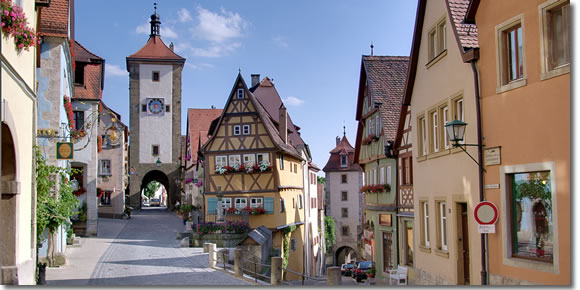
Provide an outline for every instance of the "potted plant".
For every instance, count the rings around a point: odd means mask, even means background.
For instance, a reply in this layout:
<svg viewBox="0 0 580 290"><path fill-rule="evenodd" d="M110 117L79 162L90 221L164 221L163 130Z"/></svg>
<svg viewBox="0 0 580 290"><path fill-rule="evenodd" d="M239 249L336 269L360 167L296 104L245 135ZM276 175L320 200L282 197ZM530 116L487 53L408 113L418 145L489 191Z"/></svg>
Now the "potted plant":
<svg viewBox="0 0 580 290"><path fill-rule="evenodd" d="M369 278L374 278L375 276L376 271L374 266L371 266L367 271L366 273Z"/></svg>

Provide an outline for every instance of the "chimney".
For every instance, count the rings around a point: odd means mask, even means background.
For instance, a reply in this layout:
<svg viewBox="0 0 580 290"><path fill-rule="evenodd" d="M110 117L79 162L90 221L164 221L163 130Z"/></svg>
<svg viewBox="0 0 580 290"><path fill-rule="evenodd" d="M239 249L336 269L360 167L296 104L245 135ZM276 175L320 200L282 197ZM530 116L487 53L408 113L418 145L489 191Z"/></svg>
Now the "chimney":
<svg viewBox="0 0 580 290"><path fill-rule="evenodd" d="M278 118L279 124L279 132L284 143L286 144L288 143L287 124L287 110L283 103L282 103L280 107L279 108L279 120Z"/></svg>
<svg viewBox="0 0 580 290"><path fill-rule="evenodd" d="M259 85L260 79L260 74L252 74L251 77L251 87L253 87L257 85L258 83Z"/></svg>
<svg viewBox="0 0 580 290"><path fill-rule="evenodd" d="M337 147L340 143L341 140L337 135L336 140L336 145Z"/></svg>
<svg viewBox="0 0 580 290"><path fill-rule="evenodd" d="M169 49L172 51L174 51L174 45L172 41L169 46Z"/></svg>

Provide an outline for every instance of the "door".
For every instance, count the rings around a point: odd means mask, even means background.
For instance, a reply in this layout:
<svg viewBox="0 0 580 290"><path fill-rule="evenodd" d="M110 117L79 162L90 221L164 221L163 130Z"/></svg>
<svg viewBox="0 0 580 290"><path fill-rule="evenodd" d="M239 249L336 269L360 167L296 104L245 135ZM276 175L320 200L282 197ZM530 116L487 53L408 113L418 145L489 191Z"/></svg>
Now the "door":
<svg viewBox="0 0 580 290"><path fill-rule="evenodd" d="M392 261L391 256L392 258L392 233L388 232L383 232L383 268L385 272L393 268Z"/></svg>
<svg viewBox="0 0 580 290"><path fill-rule="evenodd" d="M468 212L466 203L457 203L458 216L458 268L458 284L470 285L470 255L469 242L468 219Z"/></svg>

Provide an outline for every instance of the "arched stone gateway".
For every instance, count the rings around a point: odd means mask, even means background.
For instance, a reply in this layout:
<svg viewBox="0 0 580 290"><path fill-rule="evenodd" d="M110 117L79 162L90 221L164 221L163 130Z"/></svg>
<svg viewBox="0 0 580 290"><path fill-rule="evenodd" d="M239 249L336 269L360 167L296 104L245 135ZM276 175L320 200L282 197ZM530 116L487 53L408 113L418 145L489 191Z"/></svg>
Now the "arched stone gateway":
<svg viewBox="0 0 580 290"><path fill-rule="evenodd" d="M148 172L143 178L141 182L141 188L140 192L151 182L156 181L162 184L167 192L167 193L171 192L173 188L170 187L170 183L168 178L166 174L161 171L157 170L151 170L153 171ZM167 199L167 205L168 209L170 204L170 198L168 197L172 196L168 194ZM142 204L142 199L141 202Z"/></svg>
<svg viewBox="0 0 580 290"><path fill-rule="evenodd" d="M357 260L357 255L355 250L351 247L347 246L343 246L343 247L338 248L335 254L335 258L336 264L337 266L341 266L342 264L349 263L353 262Z"/></svg>
<svg viewBox="0 0 580 290"><path fill-rule="evenodd" d="M2 187L0 205L0 246L1 244L0 257L0 282L6 285L18 282L16 263L17 229L16 219L17 211L17 199L19 188L16 178L17 168L16 158L13 137L11 131L7 125L2 123L1 134L2 168L1 185Z"/></svg>

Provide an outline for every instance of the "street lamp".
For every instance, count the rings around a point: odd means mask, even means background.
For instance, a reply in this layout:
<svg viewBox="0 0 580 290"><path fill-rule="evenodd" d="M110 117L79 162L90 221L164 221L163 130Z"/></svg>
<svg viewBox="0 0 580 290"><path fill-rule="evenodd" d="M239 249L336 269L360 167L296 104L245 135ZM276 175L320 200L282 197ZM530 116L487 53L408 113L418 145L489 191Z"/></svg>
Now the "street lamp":
<svg viewBox="0 0 580 290"><path fill-rule="evenodd" d="M453 147L457 148L458 147L464 151L477 165L481 167L478 161L475 159L465 150L464 146L472 146L483 147L483 144L469 144L459 143L463 141L466 128L468 124L460 120L453 120L444 125L446 130L447 134L452 142ZM486 170L482 167L483 171Z"/></svg>
<svg viewBox="0 0 580 290"><path fill-rule="evenodd" d="M161 161L159 157L158 158L156 162L155 162L157 167L160 167L162 162Z"/></svg>

